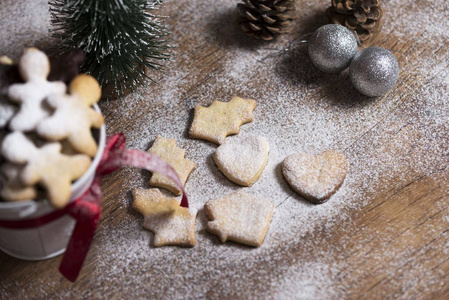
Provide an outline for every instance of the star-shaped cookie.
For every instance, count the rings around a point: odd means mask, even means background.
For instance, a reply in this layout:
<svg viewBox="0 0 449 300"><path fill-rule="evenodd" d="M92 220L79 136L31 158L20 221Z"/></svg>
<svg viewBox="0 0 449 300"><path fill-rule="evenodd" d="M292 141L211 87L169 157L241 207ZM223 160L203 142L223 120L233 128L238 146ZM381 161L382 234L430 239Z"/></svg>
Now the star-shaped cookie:
<svg viewBox="0 0 449 300"><path fill-rule="evenodd" d="M206 214L212 221L208 222L207 229L210 233L217 235L223 243L229 240L255 247L259 247L263 242L271 221L274 209L273 203L267 200L258 198L254 196L241 192L235 192L222 198L208 201L203 208Z"/></svg>
<svg viewBox="0 0 449 300"><path fill-rule="evenodd" d="M229 102L214 101L209 107L195 106L194 117L189 133L191 137L206 140L218 144L223 144L227 136L233 134L238 134L240 126L253 121L253 117L252 113L256 105L256 101L237 97L233 97Z"/></svg>
<svg viewBox="0 0 449 300"><path fill-rule="evenodd" d="M146 189L138 188L132 190L134 201L132 208L144 216L143 227L144 228L154 233L154 246L159 247L159 246L174 245L192 247L195 245L195 223L197 210L181 207L178 200L174 198L170 198L163 196L159 189Z"/></svg>
<svg viewBox="0 0 449 300"><path fill-rule="evenodd" d="M148 151L149 152L155 154L173 167L177 173L181 181L184 185L189 175L195 167L195 163L185 158L185 150L182 149L176 146L176 142L174 139L170 139L159 136L157 136L152 146ZM154 172L150 180L150 186L160 187L166 189L179 196L182 192L177 185L174 184L170 179L163 175Z"/></svg>

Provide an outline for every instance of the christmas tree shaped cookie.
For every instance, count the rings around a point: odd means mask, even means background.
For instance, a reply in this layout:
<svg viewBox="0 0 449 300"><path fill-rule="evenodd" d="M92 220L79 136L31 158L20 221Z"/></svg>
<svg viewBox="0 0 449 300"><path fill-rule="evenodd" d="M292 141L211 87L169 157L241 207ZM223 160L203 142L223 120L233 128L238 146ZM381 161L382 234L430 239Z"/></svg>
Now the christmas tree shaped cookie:
<svg viewBox="0 0 449 300"><path fill-rule="evenodd" d="M165 197L158 189L147 189L137 188L132 191L134 202L132 208L144 216L143 227L148 230L154 232L154 246L159 247L159 246L174 245L192 247L195 245L195 223L197 210L181 207L177 199Z"/></svg>
<svg viewBox="0 0 449 300"><path fill-rule="evenodd" d="M238 134L240 126L253 121L253 117L252 113L256 105L256 101L244 99L238 97L234 97L228 102L214 101L209 107L197 106L194 113L194 119L189 133L191 137L206 140L218 144L223 144L227 136L233 134Z"/></svg>
<svg viewBox="0 0 449 300"><path fill-rule="evenodd" d="M211 200L206 203L204 207L205 214L213 221L208 222L207 229L210 233L217 235L223 243L229 240L251 246L258 247L263 243L265 235L269 227L272 217L274 209L274 204L267 200L262 199L240 192L235 192L220 199Z"/></svg>
<svg viewBox="0 0 449 300"><path fill-rule="evenodd" d="M174 139L170 139L159 136L157 136L152 147L147 151L154 154L155 154L173 167L177 173L181 181L184 185L189 175L195 167L195 163L185 158L185 150L182 149L176 146L176 142ZM163 188L168 190L179 196L183 192L168 178L158 173L154 173L150 180L150 185Z"/></svg>

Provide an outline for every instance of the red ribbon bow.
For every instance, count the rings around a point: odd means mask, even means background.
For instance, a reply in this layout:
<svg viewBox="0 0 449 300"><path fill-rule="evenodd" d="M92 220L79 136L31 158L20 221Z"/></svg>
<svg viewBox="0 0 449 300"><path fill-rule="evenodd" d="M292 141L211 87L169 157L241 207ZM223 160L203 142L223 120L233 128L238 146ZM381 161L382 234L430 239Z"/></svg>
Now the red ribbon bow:
<svg viewBox="0 0 449 300"><path fill-rule="evenodd" d="M163 174L177 184L181 189L183 193L181 203L181 207L188 207L188 200L184 190L183 185L174 169L164 161L153 154L144 151L124 148L126 139L123 134L119 133L107 138L106 145L94 179L89 189L81 196L73 201L64 208L34 219L30 219L14 221L10 220L0 220L0 227L19 229L38 227L53 221L67 214L76 219L76 224L66 250L59 269L63 276L73 282L77 279L89 249L99 222L101 211L101 201L102 197L101 186L101 178L125 166L132 166Z"/></svg>

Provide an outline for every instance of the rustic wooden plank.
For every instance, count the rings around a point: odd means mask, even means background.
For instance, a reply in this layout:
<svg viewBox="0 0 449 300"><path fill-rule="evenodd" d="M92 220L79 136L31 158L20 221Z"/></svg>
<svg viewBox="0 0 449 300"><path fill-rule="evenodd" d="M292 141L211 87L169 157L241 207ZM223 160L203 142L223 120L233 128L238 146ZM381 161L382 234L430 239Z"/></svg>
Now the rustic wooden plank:
<svg viewBox="0 0 449 300"><path fill-rule="evenodd" d="M299 38L327 22L324 11L330 1L296 2L300 15L291 34L269 44L252 41L238 31L234 1L170 1L161 12L168 15L176 55L165 75L155 74L160 84L150 84L137 93L118 100L100 103L109 133L122 132L128 137L128 145L146 151L157 134L174 137L198 166L189 179L187 189L193 205L199 208L209 199L236 189L215 167L210 155L216 147L209 143L188 139L187 132L195 104L208 105L215 99L226 100L235 94L256 99L255 122L242 127L242 134L267 135L270 139L272 153L270 164L261 179L250 191L270 197L276 203L276 212L265 243L260 249L251 249L231 243L222 245L204 230L206 216L199 211L197 230L198 245L192 249L169 248L157 249L151 246L152 235L140 229L141 217L130 209L132 186L148 187L149 173L138 170L124 169L105 178L102 185L104 198L101 224L77 283L71 284L57 272L61 257L39 262L25 262L0 253L0 298L97 298L120 299L126 298L295 299L447 299L449 295L449 202L449 113L447 108L449 68L448 34L447 1L386 1L385 25L373 44L392 50L401 66L400 81L386 97L367 99L352 88L346 72L339 75L322 74L311 65L304 44L293 43L288 51L273 51L266 48L281 49L295 38ZM281 159L294 151L321 151L330 147L340 149L349 159L350 171L343 187L328 203L321 206L311 206L293 192L283 180L279 166ZM0 4L0 27L8 29L0 37L0 49L17 58L17 50L30 44L51 46L55 41L50 40L46 31L46 1L41 0L26 8L25 1L5 1Z"/></svg>

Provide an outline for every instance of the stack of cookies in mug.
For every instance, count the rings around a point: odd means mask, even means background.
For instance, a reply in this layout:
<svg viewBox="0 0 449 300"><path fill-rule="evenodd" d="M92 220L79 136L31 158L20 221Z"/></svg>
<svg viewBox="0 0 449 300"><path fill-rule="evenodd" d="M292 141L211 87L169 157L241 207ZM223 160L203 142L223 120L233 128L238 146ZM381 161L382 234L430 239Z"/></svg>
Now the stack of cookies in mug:
<svg viewBox="0 0 449 300"><path fill-rule="evenodd" d="M18 201L42 198L48 200L50 204L56 208L62 208L68 203L71 197L72 183L85 174L98 150L97 142L92 133L92 129L99 129L104 122L103 117L92 106L101 98L101 90L97 81L89 75L79 75L72 80L68 88L64 82L51 82L47 80L50 70L50 63L46 54L35 48L27 48L20 58L18 65L20 73L24 83L14 84L8 87L7 96L12 106L11 113L1 115L2 135L1 156L1 185L0 198L5 201Z"/></svg>

